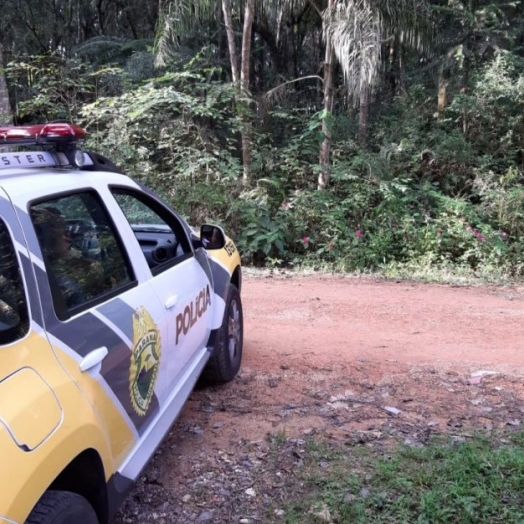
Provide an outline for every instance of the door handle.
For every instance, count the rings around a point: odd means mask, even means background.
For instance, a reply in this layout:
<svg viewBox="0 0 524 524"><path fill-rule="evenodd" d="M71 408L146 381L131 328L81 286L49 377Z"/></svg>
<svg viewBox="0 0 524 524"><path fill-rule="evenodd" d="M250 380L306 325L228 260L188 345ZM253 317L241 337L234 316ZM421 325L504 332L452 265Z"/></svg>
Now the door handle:
<svg viewBox="0 0 524 524"><path fill-rule="evenodd" d="M173 295L166 299L165 306L166 309L170 309L174 307L177 303L178 301L178 297L177 295Z"/></svg>
<svg viewBox="0 0 524 524"><path fill-rule="evenodd" d="M87 354L82 360L79 365L80 371L84 372L94 367L103 361L104 358L108 355L108 351L107 347L103 346L92 351Z"/></svg>

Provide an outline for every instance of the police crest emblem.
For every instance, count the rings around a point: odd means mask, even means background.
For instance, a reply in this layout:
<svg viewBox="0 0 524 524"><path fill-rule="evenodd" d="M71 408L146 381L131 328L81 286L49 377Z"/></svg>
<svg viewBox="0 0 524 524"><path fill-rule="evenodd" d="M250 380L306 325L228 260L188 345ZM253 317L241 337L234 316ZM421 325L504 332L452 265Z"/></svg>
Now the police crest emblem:
<svg viewBox="0 0 524 524"><path fill-rule="evenodd" d="M140 307L133 313L133 348L131 357L130 374L130 392L131 402L136 413L141 416L145 416L152 398L160 364L161 348L160 334L152 318L148 312L144 307Z"/></svg>

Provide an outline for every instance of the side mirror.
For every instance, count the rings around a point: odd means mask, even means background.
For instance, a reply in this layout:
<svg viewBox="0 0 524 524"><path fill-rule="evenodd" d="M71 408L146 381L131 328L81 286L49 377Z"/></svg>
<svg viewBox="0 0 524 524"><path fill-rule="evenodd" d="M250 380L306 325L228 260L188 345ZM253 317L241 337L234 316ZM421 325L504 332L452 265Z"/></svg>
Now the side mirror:
<svg viewBox="0 0 524 524"><path fill-rule="evenodd" d="M203 247L207 250L211 250L220 249L224 248L226 241L226 237L224 231L218 226L213 225L209 224L203 224L200 229L200 240Z"/></svg>

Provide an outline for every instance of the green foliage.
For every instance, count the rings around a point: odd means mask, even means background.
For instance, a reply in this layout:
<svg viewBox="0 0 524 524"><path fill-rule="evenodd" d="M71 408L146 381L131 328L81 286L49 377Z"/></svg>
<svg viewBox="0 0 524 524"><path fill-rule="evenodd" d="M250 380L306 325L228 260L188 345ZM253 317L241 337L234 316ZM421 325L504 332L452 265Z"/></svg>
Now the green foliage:
<svg viewBox="0 0 524 524"><path fill-rule="evenodd" d="M92 66L80 61L56 56L34 57L9 64L8 75L18 99L18 118L34 122L62 119L81 121L89 131L88 146L108 155L125 170L160 193L194 224L210 220L223 225L239 246L245 263L258 265L305 266L351 271L389 271L397 274L453 268L460 273L523 277L524 227L524 64L518 54L499 51L473 70L470 88L455 94L440 121L435 118L436 101L424 83L415 83L376 114L367 150L355 142L356 122L354 113L330 112L329 124L333 134L330 188L322 192L316 191L323 114L306 101L290 108L283 101L260 112L261 118L239 111L238 93L231 85L220 83L222 70L209 66L217 49L212 45L177 62L177 72L153 71L150 51L140 46L125 53L124 69ZM255 119L250 183L241 184L240 134L246 118ZM122 52L125 41L113 41Z"/></svg>
<svg viewBox="0 0 524 524"><path fill-rule="evenodd" d="M246 197L250 195L243 195L244 199L243 205L239 206L239 214L237 217L240 223L244 224L238 242L238 247L242 252L244 257L251 259L253 263L264 263L269 260L275 261L279 261L283 260L286 252L285 246L286 238L286 234L283 223L278 220L278 215L273 218L267 205L262 201L252 200Z"/></svg>
<svg viewBox="0 0 524 524"><path fill-rule="evenodd" d="M159 191L194 223L213 220L223 225L236 240L246 262L254 264L299 265L357 271L368 271L403 267L466 268L473 273L522 275L522 202L521 171L514 164L500 175L492 170L501 163L494 163L489 155L479 156L473 143L449 122L423 132L423 115L414 115L409 106L419 104L418 91L414 90L408 102L398 101L406 118L400 128L397 120L388 116L378 138L385 144L377 152L361 150L353 140L339 132L333 146L332 185L325 193L315 190L319 136L319 116L315 115L307 122L297 113L280 108L271 115L272 121L293 132L280 136L278 145L269 133L256 135L253 157L254 181L246 187L239 184L240 166L235 139L242 126L241 116L234 116L235 94L229 87L205 82L202 74L188 71L168 74L115 98L101 99L83 111L95 148L111 152L112 158ZM388 141L394 127L396 141Z"/></svg>
<svg viewBox="0 0 524 524"><path fill-rule="evenodd" d="M95 85L88 66L80 61L65 59L57 55L26 57L10 63L6 69L7 78L16 92L17 106L15 112L17 119L27 120L31 122L43 122L55 120L75 120L82 105L91 98L95 89Z"/></svg>
<svg viewBox="0 0 524 524"><path fill-rule="evenodd" d="M524 60L508 52L498 51L491 62L485 65L479 72L472 92L455 97L448 111L448 124L459 123L467 129L466 136L471 148L484 157L488 157L490 166L496 171L506 170L518 160L522 150L522 138L524 131Z"/></svg>
<svg viewBox="0 0 524 524"><path fill-rule="evenodd" d="M98 64L102 66L111 63L124 67L135 54L147 53L154 43L152 39L130 39L121 37L101 36L97 36L80 43L75 49L75 54L79 57L85 59L92 64ZM155 58L150 58L151 62Z"/></svg>
<svg viewBox="0 0 524 524"><path fill-rule="evenodd" d="M209 188L214 184L224 189L237 180L240 172L239 160L232 154L234 147L234 131L242 124L230 110L234 100L234 93L230 87L204 83L201 75L183 72L167 74L117 97L100 98L94 103L83 107L82 115L90 135L89 146L108 154L118 164L124 166L129 173L153 186L169 200L178 203L181 211L198 220L212 211L217 202L224 203L228 199L223 195L214 194ZM203 198L206 191L212 196ZM177 194L185 197L178 199Z"/></svg>
<svg viewBox="0 0 524 524"><path fill-rule="evenodd" d="M145 50L133 52L133 53L126 62L124 67L128 77L133 82L138 82L145 81L155 76L154 56L152 52Z"/></svg>

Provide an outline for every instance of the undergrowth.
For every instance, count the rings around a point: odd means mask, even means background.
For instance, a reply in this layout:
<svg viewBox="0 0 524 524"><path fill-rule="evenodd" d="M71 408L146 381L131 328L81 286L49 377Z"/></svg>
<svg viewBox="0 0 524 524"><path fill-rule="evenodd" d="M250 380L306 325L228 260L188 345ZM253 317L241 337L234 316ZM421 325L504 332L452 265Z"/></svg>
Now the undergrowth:
<svg viewBox="0 0 524 524"><path fill-rule="evenodd" d="M499 437L478 435L467 441L456 442L445 436L436 437L426 448L400 446L386 456L379 457L370 449L365 447L340 449L325 443L310 443L298 481L304 483L303 496L286 507L285 522L289 524L302 524L323 522L340 523L443 523L455 522L466 524L522 523L524 511L524 432ZM319 459L330 467L318 468Z"/></svg>
<svg viewBox="0 0 524 524"><path fill-rule="evenodd" d="M207 221L221 224L238 245L244 264L258 267L323 269L336 272L381 273L398 279L411 275L423 280L477 279L500 283L521 280L524 275L524 110L524 62L512 52L497 50L470 78L470 89L461 89L436 119L427 87L411 80L407 89L374 115L366 145L355 141L355 116L339 110L332 115L332 136L329 186L323 191L317 190L319 148L322 141L323 112L313 113L310 106L280 105L276 101L261 122L257 115L238 112L238 94L232 85L218 80L220 71L204 68L203 55L157 78L138 81L116 67L105 72L122 87L115 92L103 90L107 96L95 96L93 81L81 82L87 73L78 63L73 76L65 74L73 64L58 58L41 57L33 64L42 72L34 89L43 91L40 97L29 96L18 107L27 115L46 115L46 120L62 118L75 119L90 132L87 147L107 154L130 175L154 189L195 226ZM254 122L249 176L244 180L239 137L249 116ZM64 116L61 97L43 87L63 87L64 76L77 90L68 90L70 114ZM25 79L27 62L12 63L8 69L13 79Z"/></svg>

